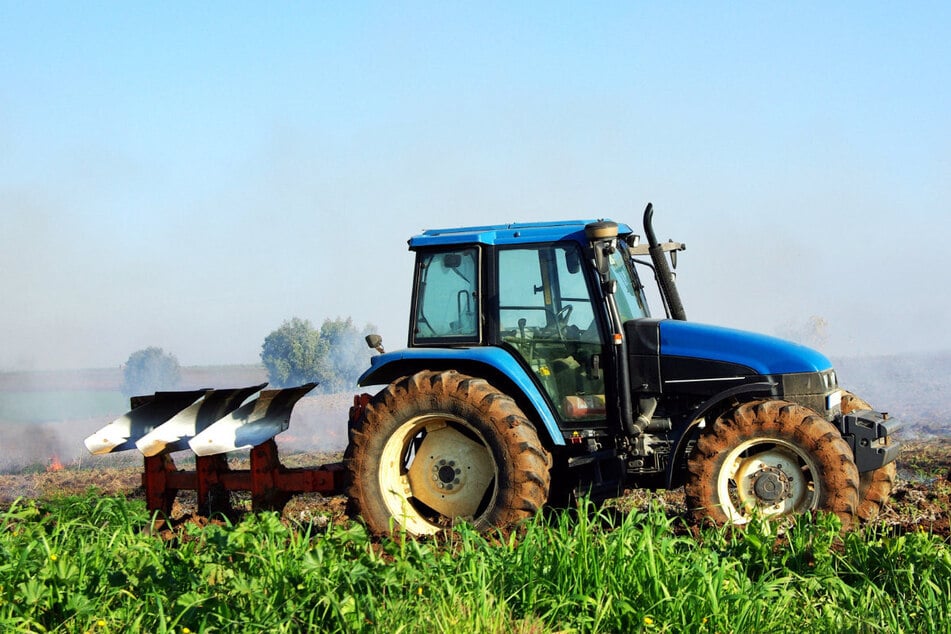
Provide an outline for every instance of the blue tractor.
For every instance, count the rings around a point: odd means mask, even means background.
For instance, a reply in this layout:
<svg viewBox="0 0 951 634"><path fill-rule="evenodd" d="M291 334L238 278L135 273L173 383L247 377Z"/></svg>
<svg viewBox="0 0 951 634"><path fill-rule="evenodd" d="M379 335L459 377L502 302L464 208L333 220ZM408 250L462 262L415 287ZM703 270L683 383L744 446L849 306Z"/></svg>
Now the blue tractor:
<svg viewBox="0 0 951 634"><path fill-rule="evenodd" d="M397 526L411 534L431 534L462 519L481 529L511 525L550 505L569 505L583 495L601 501L633 486L667 489L685 486L687 510L694 520L741 524L755 515L770 517L820 510L837 514L844 524L874 517L892 490L899 444L893 436L900 424L840 387L830 360L810 348L762 335L688 322L671 271L682 243L656 241L650 204L644 212L644 244L629 226L606 220L511 224L425 231L408 242L416 258L407 349L384 353L379 337L368 336L368 343L379 351L358 384L383 388L352 411L346 460L351 515L360 515L373 532L384 533ZM657 280L665 318L650 315L640 273L647 271Z"/></svg>

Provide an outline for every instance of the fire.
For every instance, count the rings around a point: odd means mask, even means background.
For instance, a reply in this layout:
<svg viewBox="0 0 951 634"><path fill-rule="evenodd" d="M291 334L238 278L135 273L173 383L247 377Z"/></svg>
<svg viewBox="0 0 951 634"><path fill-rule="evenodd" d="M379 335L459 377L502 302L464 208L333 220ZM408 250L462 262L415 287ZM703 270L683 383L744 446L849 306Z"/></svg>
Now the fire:
<svg viewBox="0 0 951 634"><path fill-rule="evenodd" d="M63 470L64 466L58 457L55 453L50 460L46 470L48 472L55 472Z"/></svg>

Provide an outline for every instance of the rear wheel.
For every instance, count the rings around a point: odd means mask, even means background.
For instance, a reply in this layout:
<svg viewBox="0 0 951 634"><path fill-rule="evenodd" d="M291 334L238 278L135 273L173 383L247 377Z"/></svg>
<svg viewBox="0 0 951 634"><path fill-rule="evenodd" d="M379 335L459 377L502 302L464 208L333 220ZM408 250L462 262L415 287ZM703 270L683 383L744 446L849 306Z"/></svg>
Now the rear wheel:
<svg viewBox="0 0 951 634"><path fill-rule="evenodd" d="M725 413L703 431L688 461L688 477L685 489L688 507L694 519L725 523L744 524L754 516L775 517L819 510L835 513L846 527L850 525L858 504L858 473L849 447L835 427L806 408L785 401L769 400L743 404Z"/></svg>
<svg viewBox="0 0 951 634"><path fill-rule="evenodd" d="M889 498L897 477L897 468L894 461L877 469L859 474L859 496L860 500L857 512L858 517L863 521L869 522L877 518ZM841 404L842 415L858 410L873 409L868 403L850 392L844 391Z"/></svg>
<svg viewBox="0 0 951 634"><path fill-rule="evenodd" d="M551 457L541 444L533 426L512 399L481 379L454 372L423 371L387 386L371 400L363 416L352 425L346 459L350 474L349 499L351 516L361 516L373 533L386 533L397 525L416 535L432 534L462 518L481 530L511 525L536 513L545 503L549 492Z"/></svg>

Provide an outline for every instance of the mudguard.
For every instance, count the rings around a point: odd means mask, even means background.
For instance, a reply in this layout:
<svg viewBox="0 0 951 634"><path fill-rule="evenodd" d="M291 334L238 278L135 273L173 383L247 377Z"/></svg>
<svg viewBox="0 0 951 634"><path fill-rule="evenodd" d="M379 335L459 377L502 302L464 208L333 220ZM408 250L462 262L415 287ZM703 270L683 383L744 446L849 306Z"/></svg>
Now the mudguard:
<svg viewBox="0 0 951 634"><path fill-rule="evenodd" d="M565 441L546 399L527 371L505 349L493 347L475 347L471 348L414 348L385 353L371 358L371 367L358 378L359 386L379 385L386 384L398 377L415 372L422 368L454 368L480 366L491 374L504 376L535 410L527 415L534 413L541 422L550 442L554 445L565 445Z"/></svg>
<svg viewBox="0 0 951 634"><path fill-rule="evenodd" d="M718 393L701 404L693 414L693 420L680 428L679 436L674 440L674 447L671 453L671 457L666 468L666 488L673 488L678 472L677 467L686 451L688 443L698 426L717 405L723 402L740 396L772 398L776 396L775 390L778 384L768 381L745 384L733 387Z"/></svg>

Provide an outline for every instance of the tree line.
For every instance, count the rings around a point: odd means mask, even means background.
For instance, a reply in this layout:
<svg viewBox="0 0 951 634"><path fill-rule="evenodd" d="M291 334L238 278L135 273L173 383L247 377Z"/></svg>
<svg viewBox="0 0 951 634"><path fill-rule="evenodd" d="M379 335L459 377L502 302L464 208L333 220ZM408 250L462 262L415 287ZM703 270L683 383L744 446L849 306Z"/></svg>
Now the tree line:
<svg viewBox="0 0 951 634"><path fill-rule="evenodd" d="M281 326L267 335L262 343L261 361L268 373L270 387L287 387L312 382L318 382L317 392L332 393L346 390L355 386L357 378L368 367L371 350L366 346L365 337L375 328L369 324L360 329L355 326L351 318L325 319L318 329L309 320L295 317L283 322ZM122 392L129 396L176 389L181 382L181 370L176 356L158 347L149 347L132 353L124 365Z"/></svg>

